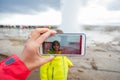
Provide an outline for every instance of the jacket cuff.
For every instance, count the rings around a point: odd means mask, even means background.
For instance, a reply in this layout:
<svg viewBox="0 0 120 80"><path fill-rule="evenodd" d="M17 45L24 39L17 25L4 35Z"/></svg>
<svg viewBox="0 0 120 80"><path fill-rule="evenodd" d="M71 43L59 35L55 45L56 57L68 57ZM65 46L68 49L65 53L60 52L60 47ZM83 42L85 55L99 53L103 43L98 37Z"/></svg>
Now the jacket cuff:
<svg viewBox="0 0 120 80"><path fill-rule="evenodd" d="M17 79L21 80L25 80L28 76L30 73L30 71L26 66L20 59L20 58L15 55L14 55L12 56L11 56L7 59L1 64L3 66L3 70L4 70L6 75L9 75Z"/></svg>

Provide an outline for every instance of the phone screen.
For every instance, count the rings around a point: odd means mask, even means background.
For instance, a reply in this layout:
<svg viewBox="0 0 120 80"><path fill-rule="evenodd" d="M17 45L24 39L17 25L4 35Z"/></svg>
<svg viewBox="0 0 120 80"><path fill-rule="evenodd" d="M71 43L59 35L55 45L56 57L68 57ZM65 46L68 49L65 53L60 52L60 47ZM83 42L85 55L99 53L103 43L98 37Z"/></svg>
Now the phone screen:
<svg viewBox="0 0 120 80"><path fill-rule="evenodd" d="M55 55L85 55L86 43L86 35L82 33L64 33L62 34L57 34L53 36L50 37L44 41L42 45L40 50L43 55L52 55L50 54Z"/></svg>

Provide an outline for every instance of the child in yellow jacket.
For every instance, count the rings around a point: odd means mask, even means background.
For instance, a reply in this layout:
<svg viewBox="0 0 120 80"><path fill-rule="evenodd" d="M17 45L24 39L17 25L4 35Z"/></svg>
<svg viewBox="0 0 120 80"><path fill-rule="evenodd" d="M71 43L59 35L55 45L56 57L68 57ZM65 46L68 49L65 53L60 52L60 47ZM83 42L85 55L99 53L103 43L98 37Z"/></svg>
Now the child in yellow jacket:
<svg viewBox="0 0 120 80"><path fill-rule="evenodd" d="M67 80L68 70L69 67L73 66L72 62L65 56L56 56L52 61L47 63L44 65L40 67L40 80Z"/></svg>

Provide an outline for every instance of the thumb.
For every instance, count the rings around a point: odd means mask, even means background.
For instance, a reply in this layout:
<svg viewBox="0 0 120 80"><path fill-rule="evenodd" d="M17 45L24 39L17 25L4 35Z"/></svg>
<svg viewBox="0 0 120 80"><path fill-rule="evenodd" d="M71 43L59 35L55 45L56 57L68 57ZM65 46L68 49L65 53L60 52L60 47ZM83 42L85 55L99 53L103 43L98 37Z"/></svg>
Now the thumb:
<svg viewBox="0 0 120 80"><path fill-rule="evenodd" d="M42 58L41 65L42 65L52 60L53 58L54 60L54 56L50 56L46 58Z"/></svg>

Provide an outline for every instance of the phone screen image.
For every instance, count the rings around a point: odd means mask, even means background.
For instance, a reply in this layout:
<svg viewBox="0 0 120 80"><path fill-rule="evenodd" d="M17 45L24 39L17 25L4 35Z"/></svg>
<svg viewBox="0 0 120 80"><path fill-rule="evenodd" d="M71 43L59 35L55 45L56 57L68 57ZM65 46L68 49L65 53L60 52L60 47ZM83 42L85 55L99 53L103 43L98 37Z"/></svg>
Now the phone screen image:
<svg viewBox="0 0 120 80"><path fill-rule="evenodd" d="M85 34L80 33L76 34L78 33L66 33L62 34L57 34L53 36L50 37L44 41L41 47L41 49L40 49L42 54L45 55L50 55L48 54L52 55L50 54L55 55L85 55L86 42L86 38Z"/></svg>

